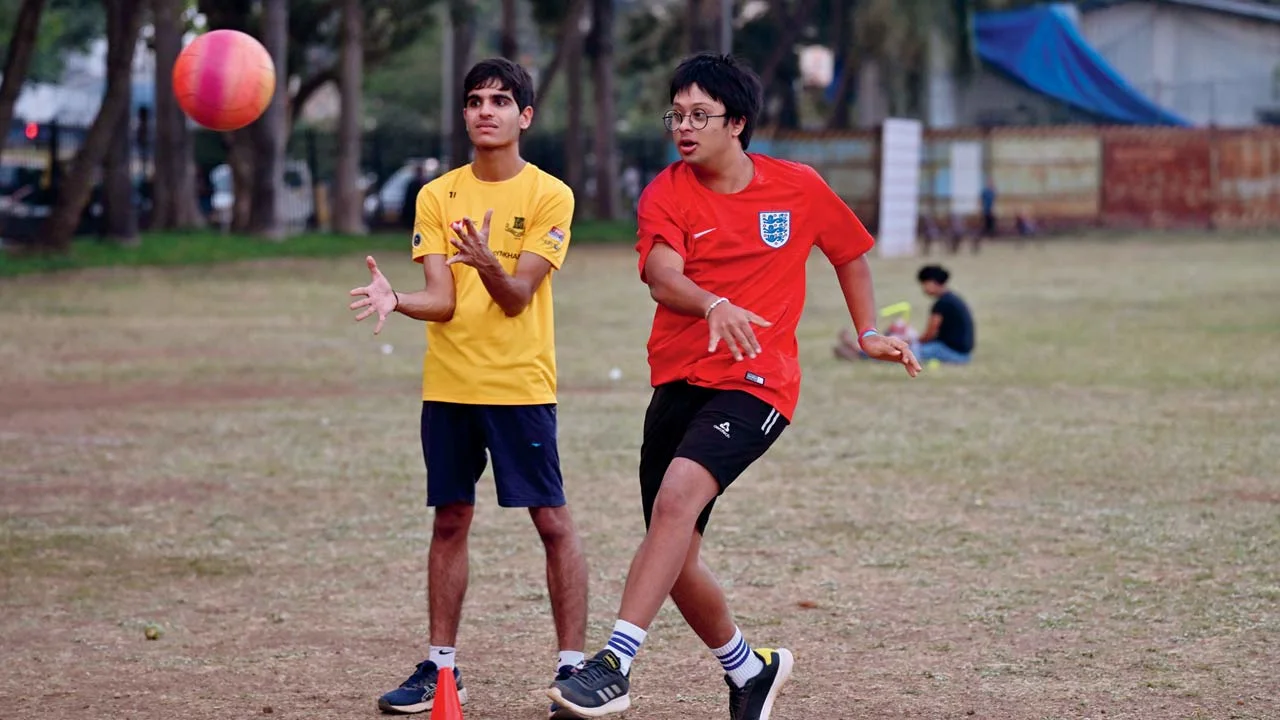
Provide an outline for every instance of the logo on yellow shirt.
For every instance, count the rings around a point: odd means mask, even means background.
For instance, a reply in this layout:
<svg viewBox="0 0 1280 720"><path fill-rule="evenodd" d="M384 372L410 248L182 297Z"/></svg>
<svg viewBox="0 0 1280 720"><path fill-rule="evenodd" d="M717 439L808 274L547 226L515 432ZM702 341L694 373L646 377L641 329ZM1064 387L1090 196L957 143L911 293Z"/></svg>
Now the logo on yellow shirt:
<svg viewBox="0 0 1280 720"><path fill-rule="evenodd" d="M510 223L504 229L513 236L517 240L522 239L525 231L525 218L520 216L515 216Z"/></svg>

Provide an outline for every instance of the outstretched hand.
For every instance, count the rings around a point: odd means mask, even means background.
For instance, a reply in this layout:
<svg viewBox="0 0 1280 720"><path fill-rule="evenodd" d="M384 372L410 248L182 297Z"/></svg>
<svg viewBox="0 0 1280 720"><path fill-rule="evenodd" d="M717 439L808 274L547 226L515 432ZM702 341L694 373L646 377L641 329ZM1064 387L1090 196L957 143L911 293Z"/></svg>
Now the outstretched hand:
<svg viewBox="0 0 1280 720"><path fill-rule="evenodd" d="M909 344L898 338L874 334L861 339L860 346L864 353L871 358L884 361L902 363L911 377L915 377L921 370L920 364L911 351Z"/></svg>
<svg viewBox="0 0 1280 720"><path fill-rule="evenodd" d="M375 313L379 316L374 331L375 335L379 334L387 316L394 312L398 304L398 299L388 280L379 270L373 257L367 255L366 263L371 275L371 281L369 285L352 289L349 294L353 296L363 296L363 298L354 302L349 306L351 310L366 309L355 317L355 321L360 321Z"/></svg>
<svg viewBox="0 0 1280 720"><path fill-rule="evenodd" d="M727 302L722 302L711 310L707 318L710 330L708 352L714 352L722 340L736 361L741 361L744 356L754 358L762 351L752 325L768 328L772 323L750 311Z"/></svg>
<svg viewBox="0 0 1280 720"><path fill-rule="evenodd" d="M457 238L450 238L451 243L457 248L458 252L447 260L446 264L451 265L461 263L474 267L478 267L496 260L489 247L490 225L493 209L485 212L481 227L477 229L474 223L468 216L459 221L452 223L451 226Z"/></svg>

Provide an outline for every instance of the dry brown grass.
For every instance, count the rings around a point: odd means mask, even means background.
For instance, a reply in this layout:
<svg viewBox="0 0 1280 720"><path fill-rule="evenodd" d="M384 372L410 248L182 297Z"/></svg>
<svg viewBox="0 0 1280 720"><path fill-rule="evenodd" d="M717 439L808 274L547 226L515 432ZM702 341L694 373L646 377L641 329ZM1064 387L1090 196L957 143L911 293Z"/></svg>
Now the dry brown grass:
<svg viewBox="0 0 1280 720"><path fill-rule="evenodd" d="M1280 711L1280 243L1149 240L1007 248L945 260L979 317L980 359L970 368L937 370L910 381L896 368L835 362L828 349L844 315L831 271L815 258L801 337L807 380L796 423L718 505L706 546L750 641L794 648L799 665L775 718L1263 719ZM422 328L398 317L378 339L350 320L344 291L364 280L359 254L345 260L280 261L186 269L100 270L0 283L0 666L0 718L158 718L307 717L374 717L374 698L403 679L425 652L424 554L430 531L416 423ZM578 247L557 282L561 382L561 443L570 497L590 549L592 649L606 638L628 562L642 532L635 468L646 388L643 345L652 308L627 249ZM555 651L537 538L524 513L497 509L490 484L482 483L460 653L476 719L540 719ZM668 605L636 666L634 718L723 718L724 694L717 666ZM919 260L874 262L880 302L908 299L925 308L912 279ZM388 256L379 258L399 287L415 282L415 266ZM143 639L148 622L164 627L158 642Z"/></svg>

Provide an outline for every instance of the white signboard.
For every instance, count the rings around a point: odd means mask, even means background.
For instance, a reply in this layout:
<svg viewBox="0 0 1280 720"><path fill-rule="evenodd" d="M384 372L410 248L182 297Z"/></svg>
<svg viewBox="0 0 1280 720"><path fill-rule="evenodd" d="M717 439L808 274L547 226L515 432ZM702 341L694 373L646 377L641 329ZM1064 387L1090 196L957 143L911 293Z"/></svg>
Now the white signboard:
<svg viewBox="0 0 1280 720"><path fill-rule="evenodd" d="M950 145L950 196L951 212L960 216L977 214L980 210L982 185L982 145L978 142L955 142Z"/></svg>
<svg viewBox="0 0 1280 720"><path fill-rule="evenodd" d="M882 257L909 256L915 253L918 222L919 183L922 147L922 123L916 120L891 118L884 120L881 147L881 169L879 218L877 244Z"/></svg>

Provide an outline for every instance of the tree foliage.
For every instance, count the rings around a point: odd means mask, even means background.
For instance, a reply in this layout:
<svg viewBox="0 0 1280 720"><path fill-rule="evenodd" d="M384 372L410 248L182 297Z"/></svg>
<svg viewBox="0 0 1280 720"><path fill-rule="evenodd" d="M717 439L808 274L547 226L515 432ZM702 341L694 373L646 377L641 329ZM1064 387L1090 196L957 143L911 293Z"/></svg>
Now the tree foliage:
<svg viewBox="0 0 1280 720"><path fill-rule="evenodd" d="M41 17L36 46L26 80L30 82L56 82L62 74L66 53L85 49L92 40L104 37L106 32L106 18L101 0L49 0ZM4 0L0 5L0 37L9 42L21 3L11 0Z"/></svg>

